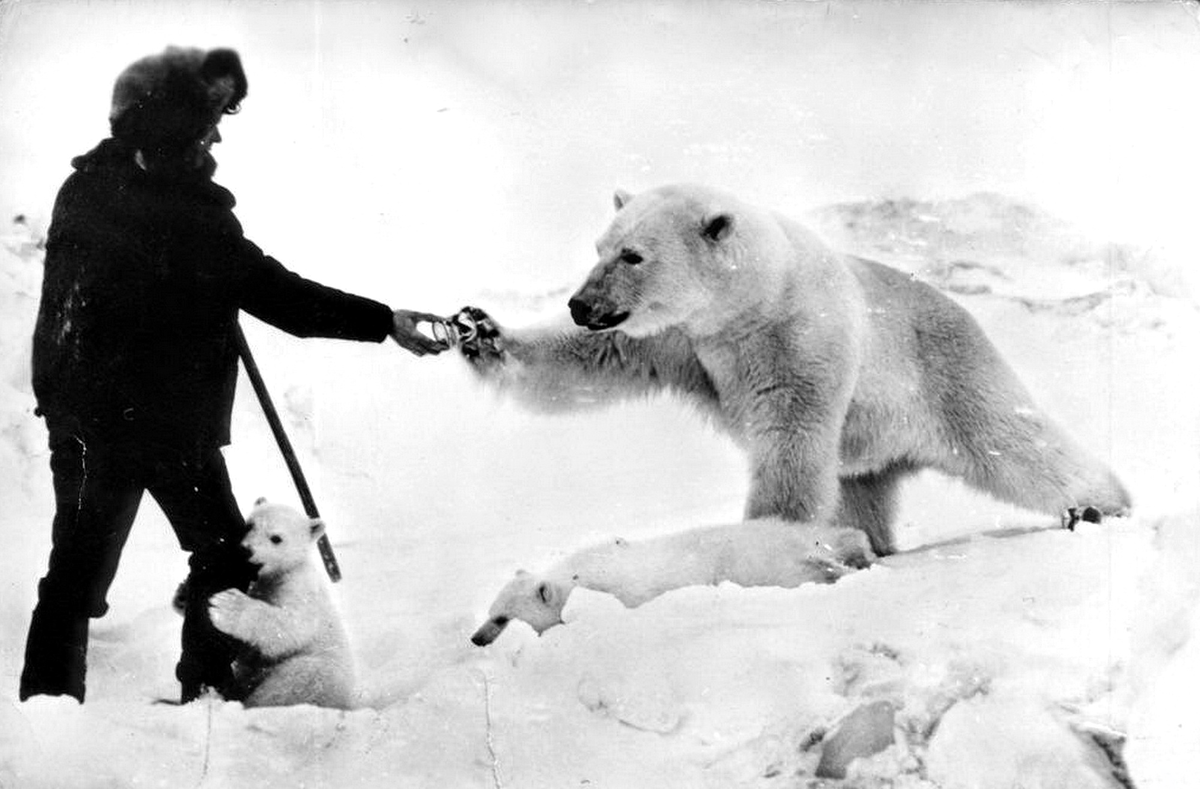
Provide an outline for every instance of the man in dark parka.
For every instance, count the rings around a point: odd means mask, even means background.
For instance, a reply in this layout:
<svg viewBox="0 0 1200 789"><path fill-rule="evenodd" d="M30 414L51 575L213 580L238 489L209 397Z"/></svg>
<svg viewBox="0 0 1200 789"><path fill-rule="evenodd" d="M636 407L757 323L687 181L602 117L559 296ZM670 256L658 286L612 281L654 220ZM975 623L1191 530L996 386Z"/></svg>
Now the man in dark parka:
<svg viewBox="0 0 1200 789"><path fill-rule="evenodd" d="M58 194L49 231L41 303L34 337L33 374L38 411L47 421L56 503L51 553L30 626L19 694L22 700L37 694L84 696L88 621L107 612L106 596L142 495L147 490L161 506L190 559L178 677L185 703L209 687L221 690L230 680L234 645L210 624L207 608L210 595L225 588L246 589L254 574L239 547L245 528L220 450L228 441L238 359L234 338L240 309L292 334L380 342L389 336L418 356L446 349L416 330L416 322L437 316L400 310L309 281L291 272L247 239L233 213L234 196L211 180L216 165L209 152L222 116L236 111L248 88L240 60L233 50L170 49L131 64L116 81L110 118L112 136L72 162L74 170Z"/></svg>

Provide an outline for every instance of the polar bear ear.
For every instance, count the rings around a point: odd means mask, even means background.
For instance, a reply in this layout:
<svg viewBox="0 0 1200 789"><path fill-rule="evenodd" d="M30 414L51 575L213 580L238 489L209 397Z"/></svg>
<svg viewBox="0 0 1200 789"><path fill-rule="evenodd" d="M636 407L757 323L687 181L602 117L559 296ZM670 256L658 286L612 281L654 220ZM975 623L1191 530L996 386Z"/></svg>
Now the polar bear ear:
<svg viewBox="0 0 1200 789"><path fill-rule="evenodd" d="M727 213L719 213L705 218L702 226L701 235L707 240L714 243L724 240L732 232L734 225L734 219L732 215Z"/></svg>
<svg viewBox="0 0 1200 789"><path fill-rule="evenodd" d="M309 520L310 526L310 534L312 539L317 539L325 533L325 525L322 519L318 518L313 518Z"/></svg>
<svg viewBox="0 0 1200 789"><path fill-rule="evenodd" d="M255 507L261 506L267 502L267 497L260 497L255 500L254 505Z"/></svg>
<svg viewBox="0 0 1200 789"><path fill-rule="evenodd" d="M614 206L619 212L629 201L633 199L633 195L628 191L621 189L617 189L613 197Z"/></svg>

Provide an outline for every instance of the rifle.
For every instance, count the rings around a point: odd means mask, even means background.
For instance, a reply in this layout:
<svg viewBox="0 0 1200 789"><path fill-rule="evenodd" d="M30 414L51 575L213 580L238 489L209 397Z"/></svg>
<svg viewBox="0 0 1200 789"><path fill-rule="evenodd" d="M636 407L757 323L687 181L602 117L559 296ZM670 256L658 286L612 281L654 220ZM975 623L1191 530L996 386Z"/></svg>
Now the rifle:
<svg viewBox="0 0 1200 789"><path fill-rule="evenodd" d="M307 515L311 518L320 517L313 497L293 448L290 442L239 324L235 332L238 353L293 479ZM333 582L339 581L342 575L328 537L323 533L318 540L318 548L327 573Z"/></svg>

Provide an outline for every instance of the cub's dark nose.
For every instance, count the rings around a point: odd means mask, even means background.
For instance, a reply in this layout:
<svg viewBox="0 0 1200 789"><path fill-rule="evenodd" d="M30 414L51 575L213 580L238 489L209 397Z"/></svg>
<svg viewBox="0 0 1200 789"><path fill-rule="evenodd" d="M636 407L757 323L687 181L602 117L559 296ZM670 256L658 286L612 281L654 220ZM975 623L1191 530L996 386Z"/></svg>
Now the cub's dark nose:
<svg viewBox="0 0 1200 789"><path fill-rule="evenodd" d="M508 624L508 618L503 616L499 616L485 622L475 633L471 638L472 643L481 647L486 646L494 641L501 633Z"/></svg>
<svg viewBox="0 0 1200 789"><path fill-rule="evenodd" d="M591 310L590 306L583 301L577 298L571 298L568 303L569 308L573 321L580 326L587 326Z"/></svg>

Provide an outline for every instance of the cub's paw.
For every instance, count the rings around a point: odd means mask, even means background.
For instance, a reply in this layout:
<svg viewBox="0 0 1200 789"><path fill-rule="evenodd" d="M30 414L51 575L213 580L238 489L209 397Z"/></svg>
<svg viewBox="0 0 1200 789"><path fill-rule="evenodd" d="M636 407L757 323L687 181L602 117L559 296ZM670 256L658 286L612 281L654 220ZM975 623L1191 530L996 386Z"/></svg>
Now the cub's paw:
<svg viewBox="0 0 1200 789"><path fill-rule="evenodd" d="M835 560L844 566L855 569L864 569L872 565L877 558L872 550L866 533L858 529L846 528L837 530L832 536L830 544Z"/></svg>
<svg viewBox="0 0 1200 789"><path fill-rule="evenodd" d="M246 594L236 589L229 589L213 595L209 600L209 613L210 619L216 629L230 635L235 635L241 620L251 600Z"/></svg>
<svg viewBox="0 0 1200 789"><path fill-rule="evenodd" d="M457 336L457 342L460 353L475 367L484 371L503 364L505 360L505 356L502 330L493 318L481 309L467 305L448 320Z"/></svg>

